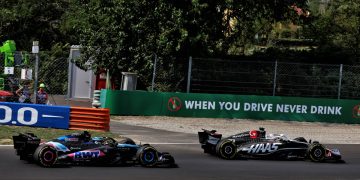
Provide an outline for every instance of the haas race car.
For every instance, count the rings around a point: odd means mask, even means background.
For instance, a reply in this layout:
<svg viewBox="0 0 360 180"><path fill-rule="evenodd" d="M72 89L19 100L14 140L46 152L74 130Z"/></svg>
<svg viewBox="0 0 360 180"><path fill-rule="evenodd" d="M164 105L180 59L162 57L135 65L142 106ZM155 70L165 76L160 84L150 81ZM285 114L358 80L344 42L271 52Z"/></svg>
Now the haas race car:
<svg viewBox="0 0 360 180"><path fill-rule="evenodd" d="M128 138L118 142L112 138L108 137L94 137L92 138L90 133L86 131L79 133L73 133L69 135L62 136L50 141L42 143L38 137L31 133L20 134L16 136L13 136L14 146L16 153L20 158L22 160L27 160L30 162L34 162L44 167L50 167L61 164L64 165L72 165L76 164L85 165L134 165L139 164L146 167L170 167L175 165L174 158L169 153L159 152L153 147L147 144L138 145L132 140Z"/></svg>
<svg viewBox="0 0 360 180"><path fill-rule="evenodd" d="M342 157L338 149L328 149L318 142L309 140L309 143L304 137L298 137L294 139L289 139L283 134L274 134L266 135L266 132L264 128L259 128L259 130L248 131L240 133L224 138L222 138L222 134L216 133L216 130L209 130L203 129L203 131L198 133L199 140L204 153L208 153L216 155L224 159L248 158L255 159L268 159L291 160L296 160L301 159L306 160L308 159L314 162L333 161L340 161Z"/></svg>

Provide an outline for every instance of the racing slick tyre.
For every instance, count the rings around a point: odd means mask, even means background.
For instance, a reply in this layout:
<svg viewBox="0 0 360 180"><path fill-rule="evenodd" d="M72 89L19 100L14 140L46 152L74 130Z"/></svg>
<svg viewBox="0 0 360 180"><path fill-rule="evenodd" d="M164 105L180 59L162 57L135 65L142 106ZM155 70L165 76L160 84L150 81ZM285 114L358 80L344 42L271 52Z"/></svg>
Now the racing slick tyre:
<svg viewBox="0 0 360 180"><path fill-rule="evenodd" d="M158 153L156 149L151 146L147 145L146 146L142 146L138 151L137 153L137 157L139 161L140 165L144 166L145 167L151 167L155 166L158 160Z"/></svg>
<svg viewBox="0 0 360 180"><path fill-rule="evenodd" d="M226 140L222 140L217 144L216 149L216 154L222 158L225 159L234 159L236 155L236 146L231 140L225 139Z"/></svg>
<svg viewBox="0 0 360 180"><path fill-rule="evenodd" d="M325 158L325 150L324 146L318 143L314 143L310 145L308 149L308 157L309 157L311 161L316 162L320 162L324 160Z"/></svg>
<svg viewBox="0 0 360 180"><path fill-rule="evenodd" d="M58 155L57 154L57 150L51 146L47 145L40 145L35 151L33 155L34 161L41 166L46 167L52 167L56 163Z"/></svg>

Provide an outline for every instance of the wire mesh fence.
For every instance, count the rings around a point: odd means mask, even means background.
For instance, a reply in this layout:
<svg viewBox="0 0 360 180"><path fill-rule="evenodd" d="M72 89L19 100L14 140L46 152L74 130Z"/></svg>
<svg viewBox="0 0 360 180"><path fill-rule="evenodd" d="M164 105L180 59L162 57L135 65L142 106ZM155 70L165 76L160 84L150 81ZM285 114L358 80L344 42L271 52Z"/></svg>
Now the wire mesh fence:
<svg viewBox="0 0 360 180"><path fill-rule="evenodd" d="M342 73L341 90L340 88L341 94L341 98L346 99L360 99L360 77L359 79L360 71L360 66L345 66L344 64L343 68Z"/></svg>
<svg viewBox="0 0 360 180"><path fill-rule="evenodd" d="M360 66L317 64L294 63L271 61L264 61L230 60L218 59L208 59L194 58L192 64L190 86L190 92L199 93L210 93L231 94L254 95L288 96L307 97L329 98L348 99L360 99L360 80L357 78L360 73Z"/></svg>
<svg viewBox="0 0 360 180"><path fill-rule="evenodd" d="M330 65L310 64L288 63L277 63L277 79L275 83L276 87L274 94L281 96L294 96L311 97L334 98L338 98L339 96L340 65Z"/></svg>
<svg viewBox="0 0 360 180"><path fill-rule="evenodd" d="M46 89L49 94L58 95L65 95L67 94L68 84L68 60L65 58L58 58L60 59L46 60L45 59L41 61L40 62L38 75L39 83L43 83L46 85Z"/></svg>
<svg viewBox="0 0 360 180"><path fill-rule="evenodd" d="M169 63L167 59L163 59L162 57L154 56L153 71L152 80L151 84L150 91L169 92L177 91L181 91L183 90L186 83L185 77L187 72L185 70L186 66L185 59L176 61L175 59L172 63Z"/></svg>
<svg viewBox="0 0 360 180"><path fill-rule="evenodd" d="M241 94L272 95L273 85L274 63L270 63L266 62L260 63L248 61L239 61L216 59L200 59L194 58L192 66L191 77L191 92L216 93Z"/></svg>
<svg viewBox="0 0 360 180"><path fill-rule="evenodd" d="M68 77L68 60L65 58L54 59L44 56L39 60L38 75L38 81L37 85L44 84L45 86L45 90L49 95L49 100L51 101L53 95L67 95ZM13 93L15 96L8 101L12 101L17 102L19 98L15 92L26 82L30 82L30 88L32 93L39 88L34 86L35 76L35 55L31 54L27 63L19 62L15 62L14 70L12 74L8 74L4 72L4 64L0 64L0 73L3 80L4 85L2 89ZM17 52L14 53L15 59L22 59L22 57L16 57L21 55L21 53Z"/></svg>
<svg viewBox="0 0 360 180"><path fill-rule="evenodd" d="M150 88L147 89L151 91L170 92L178 91L182 92L203 93L234 94L249 95L284 96L310 97L342 99L360 99L360 80L358 76L360 73L360 66L317 64L295 63L271 61L243 60L235 60L200 58L186 58L174 60L170 60L154 56L154 69ZM52 58L45 56L40 58L38 77L38 84L44 83L46 86L46 90L49 95L66 95L68 88L68 68L69 66L67 58ZM14 75L2 75L4 81L3 89L12 92L16 91L22 83L21 72L24 68L32 69L34 74L34 58L32 54L27 65L21 65L14 66ZM0 64L0 72L3 74L4 70L3 64ZM34 75L30 81L34 82Z"/></svg>

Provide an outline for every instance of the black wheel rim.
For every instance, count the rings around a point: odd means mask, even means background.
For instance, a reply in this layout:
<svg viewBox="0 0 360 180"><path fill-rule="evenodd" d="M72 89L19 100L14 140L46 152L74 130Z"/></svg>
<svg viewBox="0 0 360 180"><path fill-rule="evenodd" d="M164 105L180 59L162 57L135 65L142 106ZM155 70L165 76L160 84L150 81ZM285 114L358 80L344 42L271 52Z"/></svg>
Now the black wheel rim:
<svg viewBox="0 0 360 180"><path fill-rule="evenodd" d="M43 160L46 162L50 162L54 160L55 155L52 151L48 150L49 151L45 151L43 155Z"/></svg>
<svg viewBox="0 0 360 180"><path fill-rule="evenodd" d="M155 156L154 152L151 151L149 152L144 153L143 159L145 160L143 161L150 163L154 161Z"/></svg>
<svg viewBox="0 0 360 180"><path fill-rule="evenodd" d="M321 149L317 148L313 151L315 152L313 153L316 158L321 158L323 153Z"/></svg>
<svg viewBox="0 0 360 180"><path fill-rule="evenodd" d="M231 155L233 151L233 147L229 145L228 145L224 147L224 153L228 155Z"/></svg>

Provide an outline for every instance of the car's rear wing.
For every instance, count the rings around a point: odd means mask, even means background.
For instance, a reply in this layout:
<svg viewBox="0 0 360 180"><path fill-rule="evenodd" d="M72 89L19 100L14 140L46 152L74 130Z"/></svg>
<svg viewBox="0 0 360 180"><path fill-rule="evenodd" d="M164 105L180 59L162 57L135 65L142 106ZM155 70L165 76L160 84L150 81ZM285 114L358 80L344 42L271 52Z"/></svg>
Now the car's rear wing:
<svg viewBox="0 0 360 180"><path fill-rule="evenodd" d="M214 138L218 140L220 140L222 136L222 134L216 133L216 130L213 130L209 131L211 130L201 129L204 131L198 132L199 143L200 142L202 144L206 144L206 141L207 143L209 139L214 139Z"/></svg>
<svg viewBox="0 0 360 180"><path fill-rule="evenodd" d="M40 143L41 139L31 133L20 133L19 135L15 136L13 136L14 149L16 149L16 154L20 156L21 159L28 158L26 157L31 157Z"/></svg>

